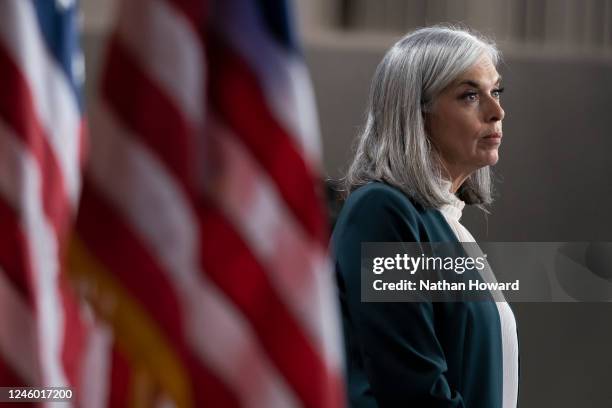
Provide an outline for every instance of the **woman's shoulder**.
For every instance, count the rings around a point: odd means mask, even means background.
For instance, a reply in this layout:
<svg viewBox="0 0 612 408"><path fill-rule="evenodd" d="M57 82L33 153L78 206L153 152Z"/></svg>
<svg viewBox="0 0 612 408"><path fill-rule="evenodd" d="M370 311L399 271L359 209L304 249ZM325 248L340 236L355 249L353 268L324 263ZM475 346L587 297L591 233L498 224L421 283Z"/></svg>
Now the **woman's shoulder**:
<svg viewBox="0 0 612 408"><path fill-rule="evenodd" d="M351 193L344 204L335 226L334 233L356 230L363 230L369 234L375 231L406 229L417 232L421 223L419 212L414 202L398 189L382 182L371 182L358 188Z"/></svg>
<svg viewBox="0 0 612 408"><path fill-rule="evenodd" d="M371 182L356 189L350 194L341 210L334 229L334 237L344 236L346 234L353 234L355 230L362 232L374 241L384 240L391 241L445 241L454 240L449 228L441 213L436 208L426 208L417 201L409 197L397 188L382 182Z"/></svg>
<svg viewBox="0 0 612 408"><path fill-rule="evenodd" d="M382 182L371 182L358 188L350 194L345 203L343 208L343 212L352 212L356 211L369 213L390 212L396 212L416 216L421 212L423 208L397 188Z"/></svg>
<svg viewBox="0 0 612 408"><path fill-rule="evenodd" d="M332 244L336 251L336 258L344 259L343 254L349 256L359 249L362 242L412 242L421 240L419 233L421 224L418 213L410 200L399 190L382 182L371 182L354 190L347 199L336 222L332 235Z"/></svg>

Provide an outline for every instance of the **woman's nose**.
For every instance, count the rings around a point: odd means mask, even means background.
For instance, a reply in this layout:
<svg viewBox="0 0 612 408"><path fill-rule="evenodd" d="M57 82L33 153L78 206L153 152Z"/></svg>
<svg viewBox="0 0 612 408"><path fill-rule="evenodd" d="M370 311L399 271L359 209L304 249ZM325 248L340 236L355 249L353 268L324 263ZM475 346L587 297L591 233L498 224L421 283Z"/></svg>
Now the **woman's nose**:
<svg viewBox="0 0 612 408"><path fill-rule="evenodd" d="M487 122L494 122L503 120L504 116L505 116L505 112L501 106L500 100L495 99L491 99L489 103L489 107L487 113Z"/></svg>

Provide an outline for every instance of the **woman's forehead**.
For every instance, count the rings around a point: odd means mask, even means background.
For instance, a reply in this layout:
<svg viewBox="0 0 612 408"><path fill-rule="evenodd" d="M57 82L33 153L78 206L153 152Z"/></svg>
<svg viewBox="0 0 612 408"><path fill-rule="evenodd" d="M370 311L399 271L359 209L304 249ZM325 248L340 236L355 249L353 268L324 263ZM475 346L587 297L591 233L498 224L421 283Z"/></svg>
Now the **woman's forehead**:
<svg viewBox="0 0 612 408"><path fill-rule="evenodd" d="M491 86L499 84L501 81L501 77L491 59L491 58L484 54L477 62L461 74L453 83L456 86L467 84L467 85L480 87L481 86Z"/></svg>

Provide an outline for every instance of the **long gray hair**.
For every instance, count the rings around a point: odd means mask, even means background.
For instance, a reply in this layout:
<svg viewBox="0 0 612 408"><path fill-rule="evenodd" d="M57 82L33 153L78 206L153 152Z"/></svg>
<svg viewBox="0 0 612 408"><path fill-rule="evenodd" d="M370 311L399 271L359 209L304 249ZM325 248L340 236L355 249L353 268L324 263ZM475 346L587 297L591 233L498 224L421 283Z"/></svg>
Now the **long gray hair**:
<svg viewBox="0 0 612 408"><path fill-rule="evenodd" d="M431 108L436 97L465 71L475 64L483 54L487 54L496 66L499 60L499 52L493 42L472 31L447 25L438 25L417 30L405 36L390 48L377 68L372 81L365 125L360 135L354 158L343 181L345 195L371 181L383 181L399 189L426 207L438 208L448 202L448 191L444 191L441 162L426 133L424 114ZM492 203L491 190L492 186L490 168L486 166L472 173L459 189L458 196L468 204L474 204L486 211L484 205Z"/></svg>

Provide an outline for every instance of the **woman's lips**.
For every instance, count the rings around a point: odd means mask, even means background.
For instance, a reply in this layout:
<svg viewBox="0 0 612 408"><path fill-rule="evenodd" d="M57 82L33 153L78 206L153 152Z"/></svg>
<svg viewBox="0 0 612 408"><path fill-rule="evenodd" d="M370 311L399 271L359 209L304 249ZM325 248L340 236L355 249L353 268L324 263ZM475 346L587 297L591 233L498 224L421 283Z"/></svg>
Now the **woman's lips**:
<svg viewBox="0 0 612 408"><path fill-rule="evenodd" d="M499 132L495 132L483 137L481 140L482 140L482 142L488 145L497 145L501 144L502 135L503 134Z"/></svg>

